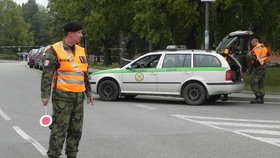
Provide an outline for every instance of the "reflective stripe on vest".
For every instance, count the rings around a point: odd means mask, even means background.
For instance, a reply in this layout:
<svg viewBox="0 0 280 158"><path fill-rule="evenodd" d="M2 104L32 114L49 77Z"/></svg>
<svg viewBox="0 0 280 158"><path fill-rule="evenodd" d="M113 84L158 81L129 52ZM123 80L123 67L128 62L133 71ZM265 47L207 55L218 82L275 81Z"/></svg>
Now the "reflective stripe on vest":
<svg viewBox="0 0 280 158"><path fill-rule="evenodd" d="M70 50L66 51L63 46L63 42L58 42L52 46L55 52L60 65L59 70L58 68L54 77L54 82L53 87L63 91L76 92L85 92L84 74L87 70L88 65L86 61L86 60L86 56L83 48L77 45L75 45L75 56ZM79 58L81 58L85 59L85 60L81 61L81 59Z"/></svg>
<svg viewBox="0 0 280 158"><path fill-rule="evenodd" d="M72 65L74 69L78 72L80 72L80 71L77 65L74 61L73 56L66 51L63 46L63 43L61 42L59 42L59 47L60 45L61 50L65 51L64 52L68 57L69 58Z"/></svg>
<svg viewBox="0 0 280 158"><path fill-rule="evenodd" d="M257 59L261 65L264 65L267 59L267 48L263 46L265 45L262 44L258 44L257 46L253 48L253 50L257 58Z"/></svg>

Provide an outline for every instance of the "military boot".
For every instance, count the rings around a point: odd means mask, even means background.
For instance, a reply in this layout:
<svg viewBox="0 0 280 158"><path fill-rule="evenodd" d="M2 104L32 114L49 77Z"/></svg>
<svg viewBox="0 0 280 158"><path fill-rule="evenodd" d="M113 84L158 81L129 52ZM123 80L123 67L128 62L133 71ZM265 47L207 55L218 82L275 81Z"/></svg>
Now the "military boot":
<svg viewBox="0 0 280 158"><path fill-rule="evenodd" d="M256 104L258 99L260 98L258 97L257 97L249 102L252 104Z"/></svg>
<svg viewBox="0 0 280 158"><path fill-rule="evenodd" d="M263 97L261 97L257 96L257 97L249 102L252 104L257 104L262 103L260 104L264 103Z"/></svg>
<svg viewBox="0 0 280 158"><path fill-rule="evenodd" d="M257 103L263 104L264 102L264 101L263 97L259 97L257 100Z"/></svg>

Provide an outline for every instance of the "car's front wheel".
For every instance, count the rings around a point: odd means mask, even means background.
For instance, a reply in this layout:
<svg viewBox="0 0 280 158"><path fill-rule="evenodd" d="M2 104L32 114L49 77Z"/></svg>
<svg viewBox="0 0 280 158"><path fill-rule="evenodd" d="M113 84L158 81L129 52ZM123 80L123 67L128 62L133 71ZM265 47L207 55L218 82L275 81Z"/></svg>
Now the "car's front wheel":
<svg viewBox="0 0 280 158"><path fill-rule="evenodd" d="M186 85L183 90L183 94L182 92L185 102L190 105L201 105L205 100L206 96L206 92L204 88L201 84L197 83L191 83L187 85Z"/></svg>
<svg viewBox="0 0 280 158"><path fill-rule="evenodd" d="M119 89L117 85L114 81L110 80L105 80L104 82L103 80L98 89L98 93L101 99L107 101L113 101L118 99L119 93Z"/></svg>

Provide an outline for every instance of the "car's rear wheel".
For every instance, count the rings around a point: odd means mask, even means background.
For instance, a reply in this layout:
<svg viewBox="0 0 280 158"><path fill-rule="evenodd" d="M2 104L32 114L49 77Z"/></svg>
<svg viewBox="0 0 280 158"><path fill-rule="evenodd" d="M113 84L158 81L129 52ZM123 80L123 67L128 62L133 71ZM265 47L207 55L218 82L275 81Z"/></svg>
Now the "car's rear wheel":
<svg viewBox="0 0 280 158"><path fill-rule="evenodd" d="M102 100L109 101L113 101L118 99L119 93L119 89L117 85L114 81L110 80L105 80L104 82L103 80L98 89L98 91L99 95Z"/></svg>
<svg viewBox="0 0 280 158"><path fill-rule="evenodd" d="M204 88L201 84L197 83L191 83L187 85L186 85L183 90L183 94L182 92L185 102L190 105L201 105L205 100L206 96L206 92Z"/></svg>
<svg viewBox="0 0 280 158"><path fill-rule="evenodd" d="M213 103L217 101L219 98L220 100L221 95L213 95L208 98L206 100L207 103Z"/></svg>

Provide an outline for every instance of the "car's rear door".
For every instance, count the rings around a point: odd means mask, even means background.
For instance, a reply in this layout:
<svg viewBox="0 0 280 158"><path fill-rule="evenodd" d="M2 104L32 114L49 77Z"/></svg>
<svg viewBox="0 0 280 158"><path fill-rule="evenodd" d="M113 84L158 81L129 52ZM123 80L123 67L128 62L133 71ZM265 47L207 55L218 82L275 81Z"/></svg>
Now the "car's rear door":
<svg viewBox="0 0 280 158"><path fill-rule="evenodd" d="M158 73L158 92L156 93L163 94L173 94L177 95L180 94L180 88L182 83L188 79L192 75L191 62L191 54L177 53L179 54L173 53L168 53L170 54L165 54L160 70Z"/></svg>

